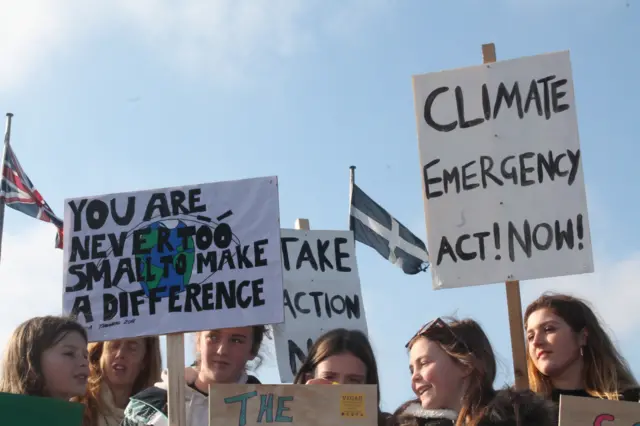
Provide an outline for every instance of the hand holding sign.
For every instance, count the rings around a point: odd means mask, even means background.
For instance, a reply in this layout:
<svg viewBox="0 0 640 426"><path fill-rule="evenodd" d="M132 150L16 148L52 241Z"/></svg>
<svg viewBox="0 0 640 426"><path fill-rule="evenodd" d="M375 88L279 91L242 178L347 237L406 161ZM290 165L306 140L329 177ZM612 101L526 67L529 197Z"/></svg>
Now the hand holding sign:
<svg viewBox="0 0 640 426"><path fill-rule="evenodd" d="M328 385L335 384L340 384L323 378L315 378L309 380L305 383L306 385L319 384L324 384Z"/></svg>

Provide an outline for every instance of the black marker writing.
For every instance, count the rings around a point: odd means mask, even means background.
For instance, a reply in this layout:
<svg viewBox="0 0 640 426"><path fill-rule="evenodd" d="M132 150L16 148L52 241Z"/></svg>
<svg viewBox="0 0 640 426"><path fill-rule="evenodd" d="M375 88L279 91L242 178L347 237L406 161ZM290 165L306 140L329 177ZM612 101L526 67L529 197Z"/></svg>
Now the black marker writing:
<svg viewBox="0 0 640 426"><path fill-rule="evenodd" d="M186 285L186 292L178 293L178 287L171 288L167 303L169 313L176 312L195 312L256 307L265 305L264 292L264 279L260 279L222 282ZM128 292L119 292L115 294L104 293L102 303L103 321L109 321L117 316L121 318L134 317L141 315L141 306L147 303L149 315L155 315L159 312L157 309L159 304L164 302L156 295L166 290L160 287L151 290L147 298L143 290ZM76 297L72 309L72 315L77 316L81 313L87 323L94 321L92 309L88 295Z"/></svg>
<svg viewBox="0 0 640 426"><path fill-rule="evenodd" d="M564 250L584 250L584 219L582 214L578 214L575 218L570 218L565 221L559 220L549 223L545 222L531 223L528 219L518 224L510 220L506 225L506 230L502 230L502 225L496 222L492 225L491 229L455 236L443 236L441 239L436 260L436 265L440 265L444 260L449 260L455 263L469 261L476 259L485 260L488 256L488 251L495 252L494 260L500 260L504 257L501 253L501 236L505 238L509 261L515 262L518 257L523 255L527 258L532 258L536 253L551 250L559 251Z"/></svg>
<svg viewBox="0 0 640 426"><path fill-rule="evenodd" d="M449 169L438 168L441 159L434 159L423 166L423 174L426 199L436 198L451 193L457 193L474 190L478 188L485 189L490 186L503 186L507 184L525 187L562 178L566 178L567 185L573 185L579 169L581 154L579 149L574 151L567 149L560 152L549 151L545 153L524 152L518 155L509 155L500 159L495 159L490 156L482 156L463 165L457 165Z"/></svg>
<svg viewBox="0 0 640 426"><path fill-rule="evenodd" d="M284 291L284 306L288 308L293 318L297 318L298 314L307 315L313 314L320 319L323 315L330 319L333 316L344 315L349 319L355 318L359 319L361 315L360 297L356 294L351 296L345 295L331 295L321 291L314 291L306 292L302 291L296 292L292 297L286 289Z"/></svg>
<svg viewBox="0 0 640 426"><path fill-rule="evenodd" d="M342 237L338 237L331 240L325 240L317 239L315 242L303 241L299 249L296 253L290 253L289 244L299 241L299 238L293 237L281 237L281 244L284 267L287 272L292 268L299 269L304 265L307 264L317 271L335 270L341 272L351 272L351 268L343 265L350 256L349 252L343 251L343 246L347 243L347 239Z"/></svg>
<svg viewBox="0 0 640 426"><path fill-rule="evenodd" d="M457 85L452 92L456 102L456 119L448 122L437 122L432 114L433 107L439 96L447 94L451 89L445 86L434 89L425 99L423 116L427 125L437 131L442 132L449 132L459 128L464 129L476 126L488 121L496 119L502 110L515 108L518 116L521 120L533 107L538 116L549 120L553 114L557 114L570 109L569 104L561 103L561 99L565 97L566 93L560 89L568 82L563 78L558 79L554 74L540 79L533 79L524 84L516 81L509 89L502 81L498 86L493 97L486 83L480 87L483 116L469 119L465 113L465 103L463 89Z"/></svg>

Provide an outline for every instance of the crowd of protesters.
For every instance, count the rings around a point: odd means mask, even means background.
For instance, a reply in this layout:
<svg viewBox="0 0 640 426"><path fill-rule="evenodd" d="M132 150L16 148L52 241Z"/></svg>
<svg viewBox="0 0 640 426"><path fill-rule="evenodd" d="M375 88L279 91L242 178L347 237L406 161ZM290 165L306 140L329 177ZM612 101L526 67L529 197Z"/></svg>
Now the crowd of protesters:
<svg viewBox="0 0 640 426"><path fill-rule="evenodd" d="M480 325L472 319L437 318L424 324L406 344L410 382L414 397L390 413L379 411L378 426L490 426L557 426L560 394L616 400L640 401L640 389L626 361L618 351L592 309L585 301L563 294L544 294L526 308L524 317L530 390L518 391L508 387L495 389L496 359L490 341ZM85 405L84 426L141 426L167 424L167 372L162 370L159 337L134 338L88 344L86 330L70 318L48 316L33 318L23 323L15 330L8 343L3 360L0 392L55 398L80 402ZM196 334L196 362L185 370L185 400L188 426L208 425L207 393L210 384L260 384L259 378L249 373L260 359L260 349L269 331L265 325L203 331ZM294 380L295 384L379 384L376 357L367 336L356 330L333 329L315 341ZM378 405L385 390L378 388Z"/></svg>

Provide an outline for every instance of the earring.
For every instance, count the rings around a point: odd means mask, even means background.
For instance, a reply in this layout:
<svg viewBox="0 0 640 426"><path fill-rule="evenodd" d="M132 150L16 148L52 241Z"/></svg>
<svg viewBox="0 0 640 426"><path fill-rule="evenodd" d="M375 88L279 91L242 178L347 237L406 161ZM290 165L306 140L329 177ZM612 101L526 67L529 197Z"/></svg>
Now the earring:
<svg viewBox="0 0 640 426"><path fill-rule="evenodd" d="M584 347L581 346L580 349L580 353L581 357L584 357Z"/></svg>

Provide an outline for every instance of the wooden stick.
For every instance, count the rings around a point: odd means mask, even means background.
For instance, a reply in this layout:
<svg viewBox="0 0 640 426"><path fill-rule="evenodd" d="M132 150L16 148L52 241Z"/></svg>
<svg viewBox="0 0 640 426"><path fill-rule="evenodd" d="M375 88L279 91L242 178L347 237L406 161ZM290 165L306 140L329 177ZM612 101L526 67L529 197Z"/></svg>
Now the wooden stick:
<svg viewBox="0 0 640 426"><path fill-rule="evenodd" d="M526 360L526 352L523 320L519 281L505 281L511 340L515 383L516 390L524 390L529 389L529 385ZM494 43L482 44L483 63L486 64L496 62L496 55Z"/></svg>
<svg viewBox="0 0 640 426"><path fill-rule="evenodd" d="M169 426L186 426L185 382L185 373L184 334L180 333L166 335L167 347L168 388L168 410Z"/></svg>
<svg viewBox="0 0 640 426"><path fill-rule="evenodd" d="M310 226L309 221L308 219L298 218L295 223L295 229L300 230L310 230Z"/></svg>
<svg viewBox="0 0 640 426"><path fill-rule="evenodd" d="M310 226L309 221L308 219L298 218L295 223L295 229L300 230L310 230Z"/></svg>

